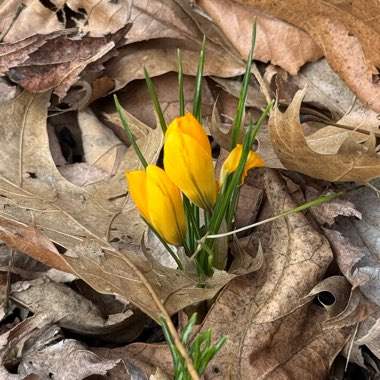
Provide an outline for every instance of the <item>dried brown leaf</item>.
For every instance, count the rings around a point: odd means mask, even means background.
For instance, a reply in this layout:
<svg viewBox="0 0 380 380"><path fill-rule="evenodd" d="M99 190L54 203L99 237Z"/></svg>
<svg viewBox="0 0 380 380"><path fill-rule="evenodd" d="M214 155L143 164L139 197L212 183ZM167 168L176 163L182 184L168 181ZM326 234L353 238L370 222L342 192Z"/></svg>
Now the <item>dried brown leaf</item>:
<svg viewBox="0 0 380 380"><path fill-rule="evenodd" d="M96 167L112 175L114 175L119 167L121 162L125 155L128 147L120 141L110 129L105 127L92 112L89 108L78 112L78 123L81 130L81 135L83 143L84 153L84 158L87 163Z"/></svg>
<svg viewBox="0 0 380 380"><path fill-rule="evenodd" d="M298 74L289 78L289 82L300 89L308 87L305 96L304 101L313 104L320 108L325 108L329 110L334 114L342 116L348 112L352 106L353 100L355 96L351 91L335 72L331 68L325 58L315 62L306 64L300 71Z"/></svg>
<svg viewBox="0 0 380 380"><path fill-rule="evenodd" d="M354 1L343 1L338 3L322 1L315 1L312 6L304 0L271 1L257 0L233 0L238 3L249 4L255 9L285 21L305 31L323 51L327 61L332 68L345 82L361 101L375 111L380 113L380 84L376 78L380 64L380 59L377 53L380 49L380 40L379 36L380 30L379 24L374 16L380 13L380 4L376 0L372 0L364 3L358 0Z"/></svg>
<svg viewBox="0 0 380 380"><path fill-rule="evenodd" d="M0 360L1 364L0 369L0 375L6 375L2 378L7 379L13 379L7 370L3 366L5 362L10 351L15 348L19 341L23 340L27 337L36 329L42 329L50 324L51 320L42 314L28 318L17 324L11 328L7 331L0 335ZM16 377L17 380L20 379Z"/></svg>
<svg viewBox="0 0 380 380"><path fill-rule="evenodd" d="M60 326L76 333L82 334L108 341L112 333L112 341L122 343L135 339L139 334L141 330L136 322L136 316L139 320L143 320L140 315L134 316L132 311L128 310L117 315L108 315L106 319L101 311L95 304L65 285L40 279L30 281L25 281L17 282L12 285L11 298L18 306L26 309L35 314L42 314L48 317Z"/></svg>
<svg viewBox="0 0 380 380"><path fill-rule="evenodd" d="M265 63L271 60L272 64L280 66L292 74L296 74L301 66L306 62L317 60L322 57L323 52L307 34L292 25L275 18L271 17L255 8L225 0L214 1L206 0L202 0L197 2L210 16L213 22L218 25L229 40L235 47L243 58L247 59L251 44L251 36L253 20L256 15L257 19L257 37L255 47L254 58Z"/></svg>
<svg viewBox="0 0 380 380"><path fill-rule="evenodd" d="M43 3L39 1L32 1L27 4L20 0L15 0L17 1L3 2L0 6L0 28L1 32L0 37L2 42L13 43L27 39L39 35L45 35L54 32L63 30L64 26L55 13L43 5Z"/></svg>
<svg viewBox="0 0 380 380"><path fill-rule="evenodd" d="M311 207L310 211L319 224L322 225L326 224L331 227L334 223L336 218L340 215L349 217L350 216L362 219L361 213L356 209L354 204L346 199L339 197L325 203ZM327 195L327 192L321 193L313 187L306 186L305 192L306 198L306 202L310 202L316 199L321 196Z"/></svg>
<svg viewBox="0 0 380 380"><path fill-rule="evenodd" d="M25 224L34 224L38 227L47 228L49 238L65 247L70 247L87 237L104 241L117 239L127 245L131 240L138 245L146 227L127 195L127 184L124 177L125 170L132 170L141 167L133 149L128 150L115 176L107 180L83 187L74 186L62 176L55 166L50 153L45 120L50 93L35 95L25 92L14 101L0 105L3 117L0 123L1 134L0 139L1 150L0 161L9 163L0 168L0 182L2 209L1 216L7 219L12 219ZM150 134L138 141L148 162L154 162L161 147L162 131L152 130ZM11 161L8 157L15 157Z"/></svg>
<svg viewBox="0 0 380 380"><path fill-rule="evenodd" d="M65 262L52 242L38 229L32 226L30 227L26 227L19 223L10 220L2 219L0 225L0 237L9 247L13 247L18 251L27 253L28 255L50 267L66 272L70 272L70 267Z"/></svg>
<svg viewBox="0 0 380 380"><path fill-rule="evenodd" d="M122 88L131 81L144 78L144 72L143 67L145 66L151 77L161 75L173 71L178 71L177 48L181 49L184 74L195 76L196 74L199 56L199 46L195 45L187 47L187 43L179 41L173 44L173 41L158 40L147 43L136 44L125 49L121 49L119 55L111 60L107 65L106 70L107 75L115 81L115 90ZM207 59L205 60L204 75L215 75L223 77L229 77L239 75L244 72L244 65L225 53L221 50L212 50L211 47L206 51Z"/></svg>
<svg viewBox="0 0 380 380"><path fill-rule="evenodd" d="M78 77L89 64L99 64L116 54L115 48L119 42L123 39L129 25L114 34L110 34L104 37L91 37L85 36L79 39L74 35L69 36L55 33L41 40L34 41L32 36L31 38L32 42L25 47L22 46L22 41L15 46L11 43L7 44L3 44L0 48L0 56L3 56L2 68L8 69L7 74L12 81L31 92L44 92L51 89L61 98L63 98L71 86L77 81ZM7 53L12 49L13 54Z"/></svg>
<svg viewBox="0 0 380 380"><path fill-rule="evenodd" d="M246 105L248 107L253 107L258 108L262 110L266 107L267 103L264 96L258 87L249 84L248 87ZM229 94L233 96L239 100L242 85L241 81L215 77L212 77L213 80Z"/></svg>
<svg viewBox="0 0 380 380"><path fill-rule="evenodd" d="M124 0L120 1L114 1L100 0L95 5L92 1L84 0L68 0L64 2L64 6L60 3L47 3L39 1L30 1L27 3L17 0L1 4L0 9L0 28L1 32L0 37L3 42L13 43L22 40L32 36L49 34L50 32L62 30L69 25L78 30L79 35L83 35L87 34L94 37L100 37L110 33L115 33L128 23L130 16L130 3Z"/></svg>
<svg viewBox="0 0 380 380"><path fill-rule="evenodd" d="M119 347L111 349L93 347L92 351L98 355L110 359L117 359L121 357L125 358L130 363L141 370L149 376L149 380L155 374L158 368L167 375L172 375L172 359L168 344L133 343L124 347Z"/></svg>
<svg viewBox="0 0 380 380"><path fill-rule="evenodd" d="M366 345L377 358L380 358L380 308L377 308L360 326L358 332L357 339L355 343L358 347L363 346L361 345Z"/></svg>
<svg viewBox="0 0 380 380"><path fill-rule="evenodd" d="M276 105L270 117L269 130L273 147L279 159L286 168L306 174L312 177L330 181L354 181L364 183L380 175L380 158L375 149L375 138L373 134L368 136L357 132L347 131L337 128L327 127L327 136L323 135L323 129L316 134L305 137L299 121L299 111L306 89L298 92L287 110L282 114ZM361 145L360 140L365 142Z"/></svg>
<svg viewBox="0 0 380 380"><path fill-rule="evenodd" d="M82 379L92 375L104 375L117 364L119 360L110 360L99 357L87 349L85 345L73 339L65 339L59 327L53 325L49 328L37 331L37 336L30 338L22 357L18 370L21 375L26 376L32 374L38 375L40 378L73 379Z"/></svg>
<svg viewBox="0 0 380 380"><path fill-rule="evenodd" d="M156 123L157 119L154 109L146 84L145 80L135 80L118 93L118 98L124 109L128 111L126 115L128 123L133 130L133 134L138 138L142 133L138 131L145 124L144 128L158 126ZM171 72L151 79L155 87L166 122L169 123L179 115L178 82L178 75ZM118 126L120 131L121 130L125 133L113 103L113 99L109 98L96 105L96 112L103 111L106 120ZM205 119L211 115L215 100L211 93L207 83L205 80L202 85L202 114ZM183 81L185 104L185 110L191 113L194 93L195 78L185 75ZM113 129L121 140L122 137Z"/></svg>
<svg viewBox="0 0 380 380"><path fill-rule="evenodd" d="M338 266L347 279L352 283L354 287L359 287L362 293L373 302L380 306L380 289L378 280L380 277L380 267L376 258L379 254L380 250L379 239L379 228L378 224L379 216L379 203L375 193L371 189L365 188L357 191L349 195L349 200L354 203L356 207L362 214L362 220L349 219L345 218L338 218L333 230L324 229L324 233L329 240L335 252ZM374 182L379 184L378 179Z"/></svg>
<svg viewBox="0 0 380 380"><path fill-rule="evenodd" d="M225 284L231 280L234 276L218 270L211 279L203 280L204 288L198 287L199 279L196 274L183 272L165 267L153 260L145 260L135 255L131 252L117 252L103 249L94 242L88 242L80 245L76 245L74 249L68 251L65 259L72 268L72 272L92 286L95 290L105 294L117 294L131 302L157 321L162 312L155 301L151 290L146 285L149 283L170 315L195 302L212 298Z"/></svg>

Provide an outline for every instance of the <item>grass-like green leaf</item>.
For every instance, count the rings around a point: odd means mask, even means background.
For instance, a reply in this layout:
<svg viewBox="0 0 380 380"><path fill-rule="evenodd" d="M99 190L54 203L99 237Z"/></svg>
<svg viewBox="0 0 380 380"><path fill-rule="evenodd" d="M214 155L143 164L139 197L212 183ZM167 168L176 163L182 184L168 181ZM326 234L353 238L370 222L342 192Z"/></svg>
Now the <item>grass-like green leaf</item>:
<svg viewBox="0 0 380 380"><path fill-rule="evenodd" d="M251 45L251 48L248 56L246 68L243 80L236 114L232 128L233 127L231 147L231 151L237 145L238 141L239 134L245 110L246 101L247 99L248 87L250 76L254 49L256 37L256 20L255 18L253 25Z"/></svg>
<svg viewBox="0 0 380 380"><path fill-rule="evenodd" d="M116 108L123 126L127 134L128 138L132 145L140 161L144 167L145 169L148 165L148 164L145 159L137 144L135 139L128 125L127 121L124 116L123 112L123 108L122 108L118 99L116 95L114 95L114 100Z"/></svg>
<svg viewBox="0 0 380 380"><path fill-rule="evenodd" d="M144 67L144 74L148 89L149 92L154 105L155 110L157 115L159 119L160 125L163 132L165 134L167 128L163 113L159 102L155 88L148 72L145 66Z"/></svg>
<svg viewBox="0 0 380 380"><path fill-rule="evenodd" d="M200 123L202 123L202 80L204 67L205 57L205 45L206 39L204 35L203 39L200 53L197 71L196 77L194 97L193 104L193 115L197 118Z"/></svg>
<svg viewBox="0 0 380 380"><path fill-rule="evenodd" d="M178 70L178 76L179 96L179 112L180 116L184 116L185 114L185 101L184 97L183 80L183 73L182 58L180 49L177 50Z"/></svg>

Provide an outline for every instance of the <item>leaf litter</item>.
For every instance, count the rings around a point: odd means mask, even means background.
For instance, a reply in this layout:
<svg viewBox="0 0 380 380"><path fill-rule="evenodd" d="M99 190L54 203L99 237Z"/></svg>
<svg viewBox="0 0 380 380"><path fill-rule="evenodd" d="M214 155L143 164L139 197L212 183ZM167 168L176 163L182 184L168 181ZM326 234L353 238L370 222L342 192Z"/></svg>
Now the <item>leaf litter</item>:
<svg viewBox="0 0 380 380"><path fill-rule="evenodd" d="M204 378L323 378L339 368L338 354L374 375L379 365L378 235L378 200L374 191L365 187L304 214L296 214L235 237L231 246L230 273L218 271L199 288L199 278L191 271L179 272L168 265L159 244L150 235L129 197L124 172L141 167L114 109L111 94L116 91L126 111L125 115L148 162L159 162L163 139L142 77L145 64L157 88L167 122L178 116L177 74L177 48L181 48L184 67L186 110L191 111L199 47L203 33L207 39L203 106L204 124L221 148L216 164L218 168L230 145L230 130L249 47L249 37L253 16L257 16L258 29L255 62L244 122L258 117L268 95L278 100L258 138L258 150L269 168L248 176L242 189L236 216L237 227L278 214L325 192L326 188L337 191L349 182L366 183L379 177L378 132L379 92L377 78L378 27L369 21L379 4L363 7L357 2L336 7L319 1L307 8L299 2L285 2L288 10L263 1L169 1L101 1L94 7L81 0L68 1L61 7L37 0L26 5L13 1L1 5L0 86L2 120L0 124L0 239L13 249L29 256L8 250L1 263L2 315L0 376L18 379L32 376L81 379L91 375L102 375L108 379L140 377L164 378L172 373L171 355L155 322L165 308L170 315L178 315L180 329L188 307L199 303L204 312L198 323L202 332L212 327L215 339L227 333L230 339L208 367Z"/></svg>

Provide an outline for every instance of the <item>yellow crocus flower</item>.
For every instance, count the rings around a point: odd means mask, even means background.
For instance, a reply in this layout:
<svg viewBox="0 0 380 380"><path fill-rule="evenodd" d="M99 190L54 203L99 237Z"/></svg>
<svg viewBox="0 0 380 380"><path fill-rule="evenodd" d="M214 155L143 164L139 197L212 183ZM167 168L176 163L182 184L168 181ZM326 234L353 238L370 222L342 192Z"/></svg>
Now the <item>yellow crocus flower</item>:
<svg viewBox="0 0 380 380"><path fill-rule="evenodd" d="M216 201L217 190L211 152L211 147L207 136L201 125L193 115L189 113L184 116L174 119L168 127L165 135L164 154L164 164L165 172L187 197L200 208L211 210Z"/></svg>
<svg viewBox="0 0 380 380"><path fill-rule="evenodd" d="M233 172L236 170L242 155L243 149L241 144L237 144L235 148L231 151L227 158L224 162L220 172L220 184L222 185L227 175L228 174ZM247 162L246 162L242 176L241 182L243 182L245 177L247 176L247 173L251 168L264 166L264 162L256 152L250 151L248 154Z"/></svg>
<svg viewBox="0 0 380 380"><path fill-rule="evenodd" d="M148 165L145 171L134 171L125 173L128 181L130 194L135 204L142 215L157 231L169 244L178 245L182 245L185 239L187 230L187 223L185 215L180 192L178 188L162 169L154 165Z"/></svg>

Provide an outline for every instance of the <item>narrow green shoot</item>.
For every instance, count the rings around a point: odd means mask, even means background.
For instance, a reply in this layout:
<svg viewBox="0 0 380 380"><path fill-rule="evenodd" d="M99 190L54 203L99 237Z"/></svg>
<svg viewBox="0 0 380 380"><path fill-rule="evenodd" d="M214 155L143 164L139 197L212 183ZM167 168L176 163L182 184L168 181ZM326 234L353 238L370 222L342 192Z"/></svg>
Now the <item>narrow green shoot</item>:
<svg viewBox="0 0 380 380"><path fill-rule="evenodd" d="M123 126L127 134L129 140L136 153L140 161L144 168L145 168L149 165L148 164L138 146L136 142L136 140L132 133L130 129L123 113L123 108L122 108L118 99L116 95L114 95L114 100L116 108Z"/></svg>
<svg viewBox="0 0 380 380"><path fill-rule="evenodd" d="M307 209L313 206L327 202L346 194L351 191L358 189L356 188L354 189L340 192L326 195L321 197L317 199L306 203L293 209L284 212L275 216L259 222L222 234L210 234L204 237L204 239L214 239L218 238L232 235L258 226L269 222L274 221L299 212Z"/></svg>
<svg viewBox="0 0 380 380"><path fill-rule="evenodd" d="M194 97L193 106L193 115L197 118L200 123L202 123L202 82L204 66L205 58L205 45L206 39L204 35L203 39L200 53L197 71L196 77Z"/></svg>
<svg viewBox="0 0 380 380"><path fill-rule="evenodd" d="M233 130L232 135L231 150L237 146L238 140L239 135L245 110L246 101L247 99L248 87L251 71L253 55L256 37L256 20L255 18L253 25L251 45L251 48L248 56L247 63L243 80L236 114L232 128Z"/></svg>
<svg viewBox="0 0 380 380"><path fill-rule="evenodd" d="M165 134L167 128L163 113L159 102L155 88L147 70L145 66L144 67L144 74L148 89L149 92L154 105L155 110L157 115L159 119L160 125L163 132Z"/></svg>
<svg viewBox="0 0 380 380"><path fill-rule="evenodd" d="M178 76L179 96L179 115L184 117L185 113L185 101L184 97L183 80L183 73L182 58L180 49L177 50L178 71Z"/></svg>
<svg viewBox="0 0 380 380"><path fill-rule="evenodd" d="M212 332L211 328L195 336L191 344L188 342L193 328L195 324L197 315L195 312L191 317L184 329L181 340L183 344L187 347L190 359L191 359L195 369L199 376L201 376L209 363L220 350L229 337L223 336L214 344L212 344ZM174 367L174 380L190 380L191 378L184 361L177 348L167 325L166 320L162 317L160 318L161 325L167 342L172 355Z"/></svg>
<svg viewBox="0 0 380 380"><path fill-rule="evenodd" d="M210 232L214 233L218 231L225 216L231 199L232 199L234 191L238 191L238 189L247 159L256 135L259 129L265 120L273 105L273 100L267 106L254 128L251 121L245 134L243 142L243 151L237 168L233 174L226 190L221 199L217 203L212 218L208 227ZM227 219L227 226L230 222Z"/></svg>

